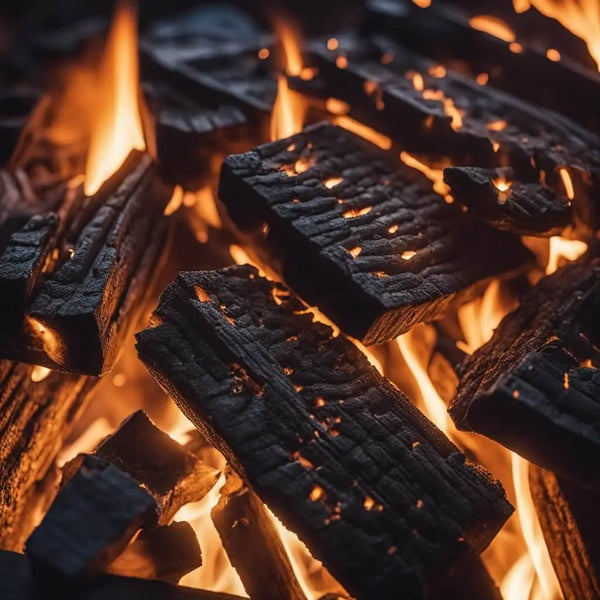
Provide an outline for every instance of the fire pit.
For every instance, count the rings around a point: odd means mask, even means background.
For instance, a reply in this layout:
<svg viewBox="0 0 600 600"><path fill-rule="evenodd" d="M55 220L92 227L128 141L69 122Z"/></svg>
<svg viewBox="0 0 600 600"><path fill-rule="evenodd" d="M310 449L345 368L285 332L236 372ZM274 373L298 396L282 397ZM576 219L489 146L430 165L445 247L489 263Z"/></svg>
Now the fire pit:
<svg viewBox="0 0 600 600"><path fill-rule="evenodd" d="M0 11L0 403L0 599L31 600L50 596L100 600L111 598L300 600L407 599L543 600L600 598L600 520L595 509L600 492L600 366L598 224L600 220L600 4L595 0L472 2L468 0L373 0L329 3L223 2L192 7L184 0L136 7L133 0L117 0L112 4L11 3Z"/></svg>

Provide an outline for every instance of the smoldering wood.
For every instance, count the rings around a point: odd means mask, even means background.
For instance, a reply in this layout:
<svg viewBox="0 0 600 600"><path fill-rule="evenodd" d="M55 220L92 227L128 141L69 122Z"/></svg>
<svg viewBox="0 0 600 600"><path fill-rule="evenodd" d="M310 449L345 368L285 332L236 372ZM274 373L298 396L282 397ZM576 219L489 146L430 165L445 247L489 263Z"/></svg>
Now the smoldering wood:
<svg viewBox="0 0 600 600"><path fill-rule="evenodd" d="M454 396L459 380L459 369L467 356L468 355L457 346L457 342L441 327L434 326L436 333L436 340L431 355L427 364L427 372L436 390L447 405Z"/></svg>
<svg viewBox="0 0 600 600"><path fill-rule="evenodd" d="M506 41L470 26L469 16L452 5L437 2L424 11L410 1L396 0L368 0L366 15L366 28L372 32L386 32L398 42L445 65L458 65L474 77L482 73L487 74L490 85L509 92L534 104L560 112L592 131L597 131L600 124L600 77L592 70L584 68L577 62L562 54L558 63L547 58L548 39L556 41L556 37L546 36L542 45L523 44L521 52L516 53L511 51ZM474 14L490 14L479 7ZM517 38L521 43L525 39L521 30ZM522 18L513 14L513 21Z"/></svg>
<svg viewBox="0 0 600 600"><path fill-rule="evenodd" d="M590 600L600 597L600 521L597 510L598 494L587 490L583 490L558 478L551 472L531 465L529 476L531 492L538 517L554 569L565 598L578 598Z"/></svg>
<svg viewBox="0 0 600 600"><path fill-rule="evenodd" d="M107 570L110 574L148 579L157 579L177 584L182 577L202 565L201 550L194 529L186 522L174 522L174 523L156 528L142 530L135 538L109 566Z"/></svg>
<svg viewBox="0 0 600 600"><path fill-rule="evenodd" d="M38 503L36 486L37 482L43 482L72 426L83 407L95 382L93 378L50 372L43 380L33 381L43 376L35 366L0 359L0 427L2 434L0 445L0 548L20 551L31 530L30 518L34 513Z"/></svg>
<svg viewBox="0 0 600 600"><path fill-rule="evenodd" d="M490 278L514 273L525 267L532 258L517 238L486 227L432 191L430 181L421 173L396 162L372 144L341 128L321 123L291 137L261 146L245 154L228 157L223 165L218 193L235 224L242 229L268 227L268 235L262 237L275 256L282 261L281 272L286 282L308 302L317 306L348 334L368 344L389 340L406 331L415 323L434 319L444 312L451 302L468 300L476 288Z"/></svg>
<svg viewBox="0 0 600 600"><path fill-rule="evenodd" d="M541 280L522 300L519 307L504 318L490 340L467 359L463 367L459 387L450 407L450 413L458 428L481 433L501 443L530 461L570 479L577 479L585 486L598 488L600 481L597 467L600 456L600 406L597 401L600 396L597 314L600 291L600 261L584 258Z"/></svg>
<svg viewBox="0 0 600 600"><path fill-rule="evenodd" d="M156 519L156 503L152 496L128 475L98 457L85 455L76 473L64 484L44 518L26 542L25 550L36 569L71 579L84 580L104 572L107 566L119 555L142 526L152 524Z"/></svg>
<svg viewBox="0 0 600 600"><path fill-rule="evenodd" d="M159 524L166 524L170 522L178 510L185 504L201 500L215 484L220 476L218 471L206 465L161 430L157 428L143 411L139 410L126 419L115 433L103 441L95 451L95 455L109 462L129 475L146 489L155 498L159 511Z"/></svg>
<svg viewBox="0 0 600 600"><path fill-rule="evenodd" d="M389 136L405 151L426 154L454 165L490 168L509 166L513 168L516 179L525 183L538 182L544 176L548 186L560 193L566 192L558 170L566 167L573 182L576 200L574 208L580 221L592 229L597 227L597 199L600 186L600 138L562 115L525 102L490 86L481 86L469 77L447 70L443 77L434 77L436 63L398 45L389 38L381 35L368 37L344 34L337 36L339 47L333 51L327 49L327 39L318 39L307 45L307 63L317 69L320 75L307 83L296 77L291 84L294 88L327 98L333 97L348 103L351 116Z"/></svg>
<svg viewBox="0 0 600 600"><path fill-rule="evenodd" d="M26 277L33 271L28 267L35 262L27 243L17 247L11 258L17 280L33 291L24 310L25 317L17 334L0 334L0 356L66 371L94 375L102 374L111 368L121 347L121 342L134 325L152 286L168 238L168 222L162 214L172 191L171 187L162 182L149 155L134 151L118 171L105 182L96 194L80 198L62 218L69 222L51 254L52 260L35 287Z"/></svg>
<svg viewBox="0 0 600 600"><path fill-rule="evenodd" d="M501 487L481 469L466 462L463 455L399 391L377 373L363 354L343 336L333 337L330 327L314 322L303 304L283 286L260 277L254 268L246 265L209 272L184 273L166 290L148 328L137 335L138 354L153 375L226 458L228 462L269 508L308 545L311 551L350 594L359 598L395 598L400 588L406 598L421 598L425 587L471 547L481 552L511 512Z"/></svg>
<svg viewBox="0 0 600 600"><path fill-rule="evenodd" d="M247 487L235 473L228 473L226 484L220 491L219 501L211 511L211 517L230 560L251 598L261 598L265 600L307 600L296 578L288 556L275 526L261 501L252 490Z"/></svg>
<svg viewBox="0 0 600 600"><path fill-rule="evenodd" d="M548 237L560 234L568 225L572 224L572 209L570 201L549 188L537 183L523 183L513 180L512 169L485 169L470 167L449 167L444 170L444 180L450 187L454 197L469 208L470 212L495 228L521 235ZM497 181L510 186L508 190L500 190Z"/></svg>

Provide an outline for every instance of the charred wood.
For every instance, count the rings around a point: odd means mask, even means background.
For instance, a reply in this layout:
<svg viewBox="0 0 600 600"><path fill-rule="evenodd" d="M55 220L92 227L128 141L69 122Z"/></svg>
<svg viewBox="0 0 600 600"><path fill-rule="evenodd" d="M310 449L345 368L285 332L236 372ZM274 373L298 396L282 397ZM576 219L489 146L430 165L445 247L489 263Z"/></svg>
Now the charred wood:
<svg viewBox="0 0 600 600"><path fill-rule="evenodd" d="M128 475L99 458L89 455L84 457L77 472L65 483L41 523L27 540L26 551L36 569L71 579L83 580L103 572L106 568L122 551L135 534L143 525L150 524L156 519L156 504L152 496Z"/></svg>
<svg viewBox="0 0 600 600"><path fill-rule="evenodd" d="M512 180L512 171L508 169L491 170L469 167L451 167L444 170L444 180L450 187L454 197L470 209L471 213L497 229L523 235L546 237L557 235L572 222L572 210L570 201L549 188L537 183L521 183Z"/></svg>
<svg viewBox="0 0 600 600"><path fill-rule="evenodd" d="M219 503L211 510L211 516L231 563L235 568L251 598L260 598L266 600L307 600L296 578L288 556L274 524L261 501L252 490L247 487L235 473L229 473L225 486L221 489Z"/></svg>
<svg viewBox="0 0 600 600"><path fill-rule="evenodd" d="M431 190L431 182L417 171L395 162L376 147L346 130L329 125L316 125L290 138L261 146L248 153L228 157L223 166L218 193L235 224L244 230L266 224L268 235L262 237L274 254L282 259L281 271L285 280L308 302L317 306L348 334L369 344L392 339L418 322L434 319L445 311L450 302L468 300L476 287L492 277L513 273L525 267L531 257L517 238L487 228Z"/></svg>
<svg viewBox="0 0 600 600"><path fill-rule="evenodd" d="M584 258L545 278L523 298L519 307L505 317L490 340L466 360L456 395L450 407L450 412L458 428L484 434L510 448L529 460L568 478L577 478L584 486L600 486L597 467L600 456L600 404L600 378L598 368L598 349L600 341L596 316L600 299L600 262Z"/></svg>
<svg viewBox="0 0 600 600"><path fill-rule="evenodd" d="M313 321L305 306L281 285L261 278L255 268L244 266L215 271L180 274L163 295L149 328L138 334L138 355L186 414L217 447L240 476L289 528L296 532L348 592L359 598L396 598L400 589L406 598L421 598L427 586L472 547L481 552L511 512L500 485L481 469L466 462L463 455L401 393L377 373L363 354L343 336L334 337L331 328Z"/></svg>

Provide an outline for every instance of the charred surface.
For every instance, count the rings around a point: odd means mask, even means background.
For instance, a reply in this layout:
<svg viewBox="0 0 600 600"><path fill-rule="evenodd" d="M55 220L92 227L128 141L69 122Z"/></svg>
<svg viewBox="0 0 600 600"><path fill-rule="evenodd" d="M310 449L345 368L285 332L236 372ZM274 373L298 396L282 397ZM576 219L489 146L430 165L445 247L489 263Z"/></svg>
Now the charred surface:
<svg viewBox="0 0 600 600"><path fill-rule="evenodd" d="M305 308L285 287L259 277L255 268L244 266L210 272L181 274L163 295L149 328L138 334L138 354L151 372L257 494L291 530L295 531L345 588L358 598L395 598L400 588L406 598L420 598L429 584L471 547L482 551L511 512L500 485L481 469L465 462L464 456L398 391L372 368L363 354L343 336L333 337L331 328L315 322Z"/></svg>
<svg viewBox="0 0 600 600"><path fill-rule="evenodd" d="M599 339L597 314L600 298L600 261L583 259L544 279L522 299L520 307L505 317L489 342L476 351L465 363L457 393L450 407L450 413L459 428L477 431L503 444L533 462L570 478L578 478L584 485L597 487L600 483L597 466L600 459L600 376L597 368Z"/></svg>
<svg viewBox="0 0 600 600"><path fill-rule="evenodd" d="M511 170L492 170L469 167L451 167L444 170L444 180L450 187L454 197L468 207L471 213L496 228L520 235L547 237L557 235L572 222L572 211L571 204L567 198L540 184L513 182Z"/></svg>
<svg viewBox="0 0 600 600"><path fill-rule="evenodd" d="M317 125L287 139L261 146L245 154L228 157L223 165L219 194L234 222L244 230L265 223L269 232L264 241L282 261L281 271L285 279L306 301L316 305L349 334L369 344L389 340L406 331L415 323L434 319L444 312L451 302L469 299L475 287L490 278L520 270L531 258L517 238L487 228L432 191L430 181L417 171L393 162L378 148L345 130L329 125Z"/></svg>

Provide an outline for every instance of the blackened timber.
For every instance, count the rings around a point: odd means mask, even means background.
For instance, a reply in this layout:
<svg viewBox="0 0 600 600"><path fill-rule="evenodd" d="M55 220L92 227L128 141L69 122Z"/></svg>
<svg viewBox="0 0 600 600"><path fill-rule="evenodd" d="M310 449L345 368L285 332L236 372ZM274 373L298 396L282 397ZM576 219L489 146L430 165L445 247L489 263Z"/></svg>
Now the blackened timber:
<svg viewBox="0 0 600 600"><path fill-rule="evenodd" d="M102 459L89 455L84 457L77 471L63 486L41 523L27 540L26 553L31 559L35 568L70 579L84 580L103 572L106 568L122 551L138 530L144 525L151 524L156 518L156 504L152 496L129 476Z"/></svg>
<svg viewBox="0 0 600 600"><path fill-rule="evenodd" d="M261 598L265 600L307 600L296 578L288 556L274 523L263 504L253 491L247 487L235 473L228 473L226 484L220 491L219 501L211 511L211 517L232 565L240 577L245 589L252 598Z"/></svg>
<svg viewBox="0 0 600 600"><path fill-rule="evenodd" d="M133 152L123 165L102 186L96 194L82 198L69 216L69 225L61 238L57 256L30 298L21 330L16 334L0 336L2 342L0 354L4 357L71 372L98 375L110 369L121 347L121 342L135 323L158 269L168 233L168 223L162 214L173 189L162 182L150 157L140 152Z"/></svg>
<svg viewBox="0 0 600 600"><path fill-rule="evenodd" d="M450 407L450 414L459 428L481 433L505 445L536 464L591 487L600 488L600 479L597 466L600 459L600 372L595 366L600 364L597 313L600 301L600 260L591 261L584 258L579 262L568 265L543 280L523 297L519 307L504 318L490 340L467 359L462 368L459 387Z"/></svg>
<svg viewBox="0 0 600 600"><path fill-rule="evenodd" d="M228 462L289 529L294 530L345 589L356 598L395 598L401 589L405 598L421 598L429 583L472 547L481 552L511 512L501 487L483 469L471 465L450 441L370 365L366 357L342 335L335 337L330 327L313 321L310 311L283 286L260 277L256 269L247 265L209 272L182 273L165 292L148 328L137 335L138 354L147 367L199 429L225 456Z"/></svg>
<svg viewBox="0 0 600 600"><path fill-rule="evenodd" d="M597 510L598 494L580 489L561 480L551 472L532 465L529 474L531 492L536 511L553 566L565 598L580 598L584 600L592 600L600 597L600 562L600 521Z"/></svg>
<svg viewBox="0 0 600 600"><path fill-rule="evenodd" d="M29 533L27 512L34 509L29 504L29 495L36 492L36 483L42 481L71 430L72 424L79 414L95 381L91 378L54 372L48 372L32 365L0 360L0 427L2 434L0 441L0 548L20 551Z"/></svg>
<svg viewBox="0 0 600 600"><path fill-rule="evenodd" d="M349 34L338 36L338 48L332 51L327 48L327 39L320 39L308 44L308 59L310 66L317 68L320 75L307 83L297 78L292 83L299 89L342 100L350 106L350 114L360 121L389 136L404 150L449 159L453 165L492 168L510 165L514 170L516 179L524 182L539 181L542 177L556 192L565 193L565 187L559 172L561 168L566 168L573 183L576 201L575 209L592 228L596 226L597 197L600 186L600 138L562 115L530 104L489 86L481 86L468 77L449 70L441 74L435 70L437 64L397 45L385 36L360 37Z"/></svg>
<svg viewBox="0 0 600 600"><path fill-rule="evenodd" d="M378 148L344 129L325 124L310 127L290 138L261 146L248 153L227 157L222 169L219 195L236 225L243 229L265 225L270 229L265 241L282 261L281 271L286 282L308 302L317 306L348 334L369 344L389 340L406 331L417 322L434 319L446 310L450 302L470 299L475 288L486 280L522 269L531 258L517 238L486 227L431 190L431 183L424 175L393 160Z"/></svg>
<svg viewBox="0 0 600 600"><path fill-rule="evenodd" d="M159 511L159 524L168 524L180 507L187 503L201 500L215 484L219 476L219 472L209 467L154 425L145 413L139 410L125 420L114 434L104 440L95 451L95 455L111 463L128 474L142 485L155 498Z"/></svg>
<svg viewBox="0 0 600 600"><path fill-rule="evenodd" d="M542 45L523 44L523 35L518 36L521 52L512 52L508 42L471 26L467 15L454 6L438 2L423 10L410 1L398 0L368 0L366 14L367 30L374 32L385 32L405 46L438 61L443 65L458 65L474 77L482 73L490 85L509 92L530 102L562 113L592 131L597 131L600 124L600 78L594 71L581 67L579 63L564 55L558 61L549 59L547 55L548 41L557 37L545 36Z"/></svg>
<svg viewBox="0 0 600 600"><path fill-rule="evenodd" d="M470 167L451 167L444 170L444 182L450 186L454 198L468 207L471 213L498 229L521 235L548 237L557 235L572 222L572 210L570 201L549 188L537 183L523 183L512 180L512 169L499 169L495 170Z"/></svg>

